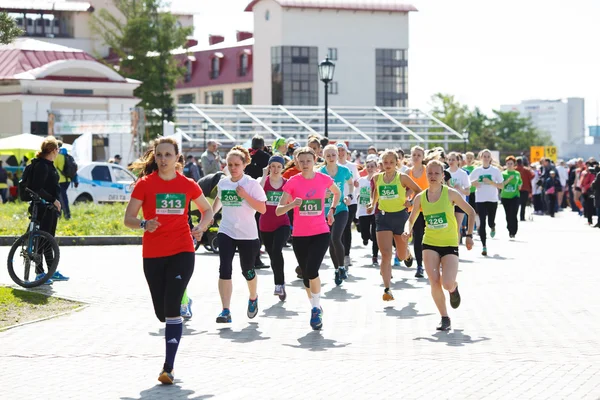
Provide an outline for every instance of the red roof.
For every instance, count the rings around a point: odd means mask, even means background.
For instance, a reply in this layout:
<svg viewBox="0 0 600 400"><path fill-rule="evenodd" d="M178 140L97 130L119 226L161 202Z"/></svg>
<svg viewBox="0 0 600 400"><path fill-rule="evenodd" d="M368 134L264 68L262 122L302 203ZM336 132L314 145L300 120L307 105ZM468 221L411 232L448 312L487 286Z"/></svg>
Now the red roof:
<svg viewBox="0 0 600 400"><path fill-rule="evenodd" d="M13 44L0 46L0 80L13 79L17 79L15 75L41 67L49 63L60 60L85 60L96 61L94 57L80 50L30 39L17 39Z"/></svg>
<svg viewBox="0 0 600 400"><path fill-rule="evenodd" d="M405 12L418 11L416 7L410 4L403 3L396 0L275 0L281 7L294 8L317 9L328 9L341 10L364 11L397 12ZM245 9L246 12L253 11L254 6L261 0L252 0Z"/></svg>

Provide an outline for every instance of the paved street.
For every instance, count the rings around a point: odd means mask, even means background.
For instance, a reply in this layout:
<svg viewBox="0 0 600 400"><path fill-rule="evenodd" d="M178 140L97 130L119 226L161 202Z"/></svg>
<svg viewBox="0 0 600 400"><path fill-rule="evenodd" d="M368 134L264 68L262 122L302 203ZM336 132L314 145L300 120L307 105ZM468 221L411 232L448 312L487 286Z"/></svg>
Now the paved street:
<svg viewBox="0 0 600 400"><path fill-rule="evenodd" d="M489 258L480 256L481 243L470 253L462 246L459 280L463 303L459 309L450 311L454 330L446 334L434 331L439 320L426 279L414 279L414 267L394 269L394 303L383 303L379 270L371 267L369 254L355 234L350 277L341 287L334 287L332 266L322 268L324 329L314 333L309 326L310 306L300 283L293 272L296 265L291 248L285 249L288 300L281 304L273 294L273 277L271 271L259 271L259 315L252 321L246 317L247 288L236 260L234 265L233 324L225 327L214 322L221 308L217 291L218 257L199 250L189 292L194 301L194 318L186 324L175 368L177 385L161 388L156 379L162 366L164 354L164 326L154 316L142 269L141 246L93 247L62 247L60 271L72 279L43 289L92 304L83 311L0 333L0 398L5 399L322 399L412 399L423 398L600 399L600 308L597 248L600 244L600 229L593 229L571 212L558 213L557 218L538 217L521 225L517 240L509 241L501 208L497 217L498 235L488 243ZM0 271L0 283L11 283L4 266ZM6 260L8 247L0 247L0 260Z"/></svg>

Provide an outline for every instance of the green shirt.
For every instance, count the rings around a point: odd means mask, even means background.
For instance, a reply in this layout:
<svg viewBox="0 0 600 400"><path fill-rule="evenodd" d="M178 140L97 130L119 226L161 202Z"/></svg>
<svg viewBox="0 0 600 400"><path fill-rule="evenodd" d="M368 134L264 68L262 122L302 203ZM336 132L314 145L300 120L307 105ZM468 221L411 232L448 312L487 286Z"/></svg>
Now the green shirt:
<svg viewBox="0 0 600 400"><path fill-rule="evenodd" d="M473 165L469 165L464 167L463 166L463 170L465 170L469 175L472 173L475 168L475 166ZM476 189L476 187L472 185L471 185L470 189L470 193L475 193Z"/></svg>
<svg viewBox="0 0 600 400"><path fill-rule="evenodd" d="M511 171L506 170L502 172L504 183L511 176L513 176L512 180L505 184L504 188L501 192L501 198L511 199L520 196L519 188L523 183L519 172L515 170Z"/></svg>

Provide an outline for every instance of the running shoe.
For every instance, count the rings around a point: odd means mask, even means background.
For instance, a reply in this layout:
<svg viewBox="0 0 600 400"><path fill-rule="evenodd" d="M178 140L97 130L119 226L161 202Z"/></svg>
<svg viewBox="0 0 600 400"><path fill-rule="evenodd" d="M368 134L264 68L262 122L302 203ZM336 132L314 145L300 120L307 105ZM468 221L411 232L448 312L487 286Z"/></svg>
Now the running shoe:
<svg viewBox="0 0 600 400"><path fill-rule="evenodd" d="M393 295L390 289L385 289L382 297L383 301L393 301L394 299Z"/></svg>
<svg viewBox="0 0 600 400"><path fill-rule="evenodd" d="M488 252L487 254L487 247L483 247L482 253L480 253L484 256L487 256Z"/></svg>
<svg viewBox="0 0 600 400"><path fill-rule="evenodd" d="M257 298L253 300L249 299L248 303L247 314L248 318L252 319L253 318L257 315L258 311L258 296Z"/></svg>
<svg viewBox="0 0 600 400"><path fill-rule="evenodd" d="M495 237L496 233L495 228L491 229L490 233L490 237L493 238Z"/></svg>
<svg viewBox="0 0 600 400"><path fill-rule="evenodd" d="M36 281L41 279L46 275L44 274L37 274L35 279ZM53 280L52 279L48 279L44 284L46 285L50 285L53 284Z"/></svg>
<svg viewBox="0 0 600 400"><path fill-rule="evenodd" d="M363 245L366 246L368 245L368 239L363 239Z"/></svg>
<svg viewBox="0 0 600 400"><path fill-rule="evenodd" d="M342 284L343 280L341 276L341 273L339 268L335 270L334 283L335 281L336 286L338 286Z"/></svg>
<svg viewBox="0 0 600 400"><path fill-rule="evenodd" d="M441 331L449 331L451 328L451 322L449 317L442 317L441 320L440 324L437 326L436 330Z"/></svg>
<svg viewBox="0 0 600 400"><path fill-rule="evenodd" d="M455 291L450 293L450 301L451 307L455 309L459 307L461 302L461 298L460 294L458 290L458 284L455 290Z"/></svg>
<svg viewBox="0 0 600 400"><path fill-rule="evenodd" d="M413 260L412 253L411 255L409 251L409 257L405 260L404 261L406 267L410 268L413 264L414 258Z"/></svg>
<svg viewBox="0 0 600 400"><path fill-rule="evenodd" d="M52 275L51 279L54 281L68 281L70 278L63 275L58 271L57 271Z"/></svg>
<svg viewBox="0 0 600 400"><path fill-rule="evenodd" d="M231 323L232 321L232 319L231 314L229 309L223 309L221 313L218 316L216 320L217 323Z"/></svg>
<svg viewBox="0 0 600 400"><path fill-rule="evenodd" d="M351 266L352 264L351 260L349 256L345 256L344 259L344 266Z"/></svg>
<svg viewBox="0 0 600 400"><path fill-rule="evenodd" d="M378 258L376 257L372 257L372 266L375 267L379 267L378 260Z"/></svg>
<svg viewBox="0 0 600 400"><path fill-rule="evenodd" d="M174 378L173 371L169 372L167 372L163 369L160 374L158 378L158 379L161 383L166 385L170 385L174 383Z"/></svg>
<svg viewBox="0 0 600 400"><path fill-rule="evenodd" d="M394 262L393 266L396 267L402 266L401 265L401 263L398 257L396 256L394 256Z"/></svg>
<svg viewBox="0 0 600 400"><path fill-rule="evenodd" d="M423 273L424 271L422 266L418 265L417 267L417 271L416 272L415 277L419 278L423 278L424 277Z"/></svg>
<svg viewBox="0 0 600 400"><path fill-rule="evenodd" d="M297 266L295 270L298 279L303 279L302 271L300 266Z"/></svg>
<svg viewBox="0 0 600 400"><path fill-rule="evenodd" d="M322 327L323 309L321 308L313 307L311 311L311 315L310 324L313 330L320 330Z"/></svg>
<svg viewBox="0 0 600 400"><path fill-rule="evenodd" d="M348 277L347 268L342 266L340 267L339 268L340 276L342 280L346 280Z"/></svg>
<svg viewBox="0 0 600 400"><path fill-rule="evenodd" d="M255 266L253 267L256 269L269 269L270 267L270 266L263 263L262 260L259 259Z"/></svg>
<svg viewBox="0 0 600 400"><path fill-rule="evenodd" d="M192 311L191 307L192 305L192 300L193 299L189 298L189 302L186 304L182 304L180 307L180 315L186 320L190 320L192 317Z"/></svg>
<svg viewBox="0 0 600 400"><path fill-rule="evenodd" d="M279 296L279 298L282 302L283 301L286 299L286 295L285 286L284 284L280 285L277 285L275 286L274 295Z"/></svg>

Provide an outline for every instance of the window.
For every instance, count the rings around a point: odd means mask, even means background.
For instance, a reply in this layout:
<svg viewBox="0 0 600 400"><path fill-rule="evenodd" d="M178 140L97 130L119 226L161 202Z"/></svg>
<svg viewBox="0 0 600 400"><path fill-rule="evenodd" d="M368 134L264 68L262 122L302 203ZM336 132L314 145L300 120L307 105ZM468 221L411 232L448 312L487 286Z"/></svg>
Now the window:
<svg viewBox="0 0 600 400"><path fill-rule="evenodd" d="M291 60L293 64L308 64L309 62L309 47L292 47L292 58Z"/></svg>
<svg viewBox="0 0 600 400"><path fill-rule="evenodd" d="M271 51L272 85L272 105L318 105L318 93L319 89L318 72L318 47L285 46L273 47Z"/></svg>
<svg viewBox="0 0 600 400"><path fill-rule="evenodd" d="M110 182L112 181L109 169L107 166L97 166L92 169L92 180Z"/></svg>
<svg viewBox="0 0 600 400"><path fill-rule="evenodd" d="M93 95L93 90L91 89L64 89L64 94L67 95L87 95L85 96Z"/></svg>
<svg viewBox="0 0 600 400"><path fill-rule="evenodd" d="M178 95L178 104L195 104L196 100L195 99L195 94L192 93L188 94Z"/></svg>
<svg viewBox="0 0 600 400"><path fill-rule="evenodd" d="M234 89L233 92L233 104L249 105L252 104L252 90L253 89L250 88L246 89Z"/></svg>
<svg viewBox="0 0 600 400"><path fill-rule="evenodd" d="M214 56L211 60L210 80L211 79L216 79L219 77L220 71L219 73L220 65L220 61L219 57Z"/></svg>
<svg viewBox="0 0 600 400"><path fill-rule="evenodd" d="M406 107L408 98L407 87L408 78L407 73L407 51L403 49L376 49L376 105L387 107Z"/></svg>
<svg viewBox="0 0 600 400"><path fill-rule="evenodd" d="M121 168L116 167L112 167L112 172L116 182L125 182L130 183L134 182L134 177L129 173L123 169Z"/></svg>
<svg viewBox="0 0 600 400"><path fill-rule="evenodd" d="M339 94L338 93L338 82L333 81L329 83L328 88L328 94L335 95Z"/></svg>
<svg viewBox="0 0 600 400"><path fill-rule="evenodd" d="M192 62L189 58L186 62L186 72L184 77L184 81L186 82L190 82L192 77Z"/></svg>
<svg viewBox="0 0 600 400"><path fill-rule="evenodd" d="M210 92L205 92L205 104L209 104L222 105L223 103L223 91L212 91Z"/></svg>
<svg viewBox="0 0 600 400"><path fill-rule="evenodd" d="M338 59L338 53L337 48L328 48L327 55L327 56L330 60L335 61Z"/></svg>
<svg viewBox="0 0 600 400"><path fill-rule="evenodd" d="M248 67L248 54L244 53L239 56L239 63L238 76L245 76L247 75Z"/></svg>

